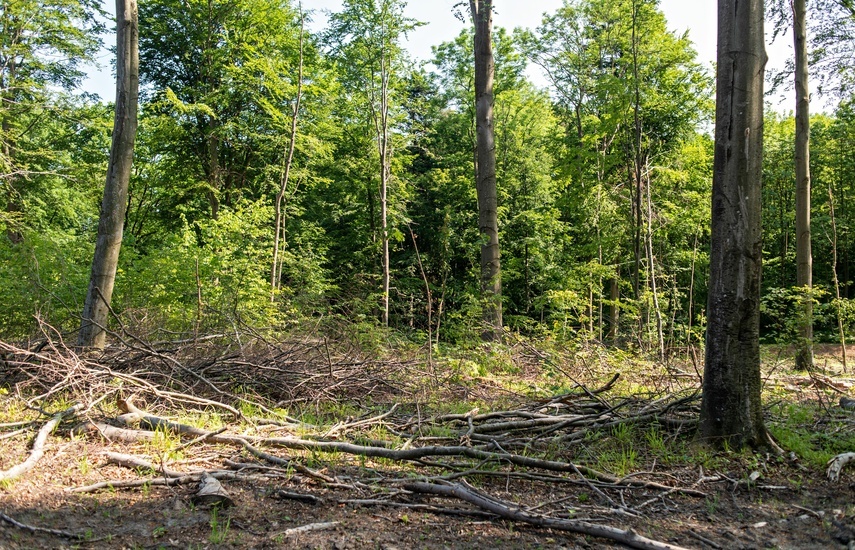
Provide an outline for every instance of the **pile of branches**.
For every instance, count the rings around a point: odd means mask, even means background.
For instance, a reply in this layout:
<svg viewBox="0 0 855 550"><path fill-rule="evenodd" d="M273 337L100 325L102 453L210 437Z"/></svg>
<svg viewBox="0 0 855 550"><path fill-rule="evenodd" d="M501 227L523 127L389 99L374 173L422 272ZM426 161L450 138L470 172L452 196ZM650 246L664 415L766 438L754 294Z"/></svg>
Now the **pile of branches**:
<svg viewBox="0 0 855 550"><path fill-rule="evenodd" d="M242 402L266 412L278 406L346 400L391 401L417 391L416 381L427 380L427 373L420 370L417 361L409 359L381 359L373 357L353 345L320 337L272 341L257 333L240 336L219 334L176 341L149 342L127 335L119 343L99 352L80 352L59 339L46 338L34 345L26 347L0 341L0 377L15 387L19 395L27 395L30 403L44 402L55 395L90 403L93 396L109 397L120 391L145 395L151 401L166 401L171 409L178 404L185 406L219 407L233 414Z"/></svg>
<svg viewBox="0 0 855 550"><path fill-rule="evenodd" d="M361 498L339 500L346 504L394 506L428 511L505 519L612 539L636 548L676 548L628 531L569 516L563 501L525 508L497 498L471 486L466 479L500 479L583 486L602 500L586 512L641 517L646 508L677 506L668 500L672 495L705 496L698 484L722 479L702 479L688 487L653 480L654 474L618 477L572 461L566 451L595 431L608 430L624 424L655 423L672 436L690 432L696 417L697 396L690 392L654 400L620 399L613 402L605 397L618 376L596 390L581 386L569 393L538 400L529 399L511 409L481 413L477 408L463 414L436 414L400 397L411 398L417 380L436 380L436 376L413 361L381 361L336 351L323 339L272 344L262 339L235 347L218 345L219 336L187 342L149 343L134 340L96 355L82 355L54 340L31 349L0 342L2 377L13 382L20 397L49 417L39 431L26 462L0 473L0 481L24 475L43 455L46 438L61 423L70 433L105 440L105 461L148 474L134 480L117 479L71 490L85 492L126 487L199 484L197 496L227 506L230 498L219 482L226 479L256 482L278 478L292 479L295 471L310 484L355 491ZM173 433L182 440L181 447L212 444L233 448L239 455L223 456L222 468L178 470L162 459L155 465L147 457L115 452L109 447L153 440L157 430ZM355 395L392 403L383 412L345 418L332 425L311 424L282 414L276 406L308 399L345 398ZM401 478L399 470L388 472L375 468L357 473L310 468L302 458L306 453L381 459L409 465L418 475ZM179 409L217 409L232 419L219 431L207 431L169 420ZM462 508L423 503L415 494L459 499L469 504ZM52 414L40 408L60 396L78 400L75 406ZM320 498L308 493L283 493L279 496L310 501ZM638 501L626 501L634 490ZM263 411L255 418L246 410Z"/></svg>

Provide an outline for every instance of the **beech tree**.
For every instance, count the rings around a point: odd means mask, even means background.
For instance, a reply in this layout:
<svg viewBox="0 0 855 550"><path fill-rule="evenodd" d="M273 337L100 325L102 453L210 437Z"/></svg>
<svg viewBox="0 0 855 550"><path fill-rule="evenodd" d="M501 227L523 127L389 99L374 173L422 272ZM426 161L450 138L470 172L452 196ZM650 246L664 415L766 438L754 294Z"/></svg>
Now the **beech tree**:
<svg viewBox="0 0 855 550"><path fill-rule="evenodd" d="M761 225L761 191L763 148L763 99L766 56L764 44L764 0L718 0L717 79L710 274L705 368L699 430L700 440L716 444L728 443L732 448L764 445L767 440L762 414L759 342L759 317L762 250Z"/></svg>
<svg viewBox="0 0 855 550"><path fill-rule="evenodd" d="M116 0L117 65L115 114L111 150L98 228L96 246L78 340L78 345L99 348L103 347L105 342L105 332L123 235L129 185L136 132L139 83L139 31L137 5L136 0Z"/></svg>
<svg viewBox="0 0 855 550"><path fill-rule="evenodd" d="M481 248L481 281L484 329L481 336L485 340L500 340L502 331L501 275L498 224L498 199L496 177L496 155L493 114L493 103L494 63L492 47L492 0L470 0L470 10L474 25L476 127L476 181L479 215L479 229L482 237Z"/></svg>
<svg viewBox="0 0 855 550"><path fill-rule="evenodd" d="M31 167L34 158L43 157L47 151L36 151L21 142L41 128L55 115L44 116L56 103L55 96L58 90L69 90L80 84L85 74L83 67L93 61L101 45L102 26L97 20L101 4L92 0L71 1L63 0L25 0L0 3L0 190L0 224L5 225L6 236L14 243L20 243L24 239L20 227L21 218L26 215L25 197L36 173Z"/></svg>

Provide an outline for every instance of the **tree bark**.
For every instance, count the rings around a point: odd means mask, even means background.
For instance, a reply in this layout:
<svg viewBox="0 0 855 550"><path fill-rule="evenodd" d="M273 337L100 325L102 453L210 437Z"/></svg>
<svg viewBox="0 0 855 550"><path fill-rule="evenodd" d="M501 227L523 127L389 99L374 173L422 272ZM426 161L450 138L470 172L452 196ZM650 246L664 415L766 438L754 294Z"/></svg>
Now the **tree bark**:
<svg viewBox="0 0 855 550"><path fill-rule="evenodd" d="M762 251L761 230L761 191L763 148L763 92L766 57L764 42L764 0L718 0L717 97L712 207L711 259L706 354L699 436L703 441L719 445L727 443L732 448L767 445L768 439L762 419L759 344L759 311Z"/></svg>
<svg viewBox="0 0 855 550"><path fill-rule="evenodd" d="M796 369L807 370L813 366L812 340L813 336L813 299L809 292L812 287L811 214L811 179L809 163L810 155L810 128L807 43L806 38L806 0L792 0L794 45L795 49L795 84L796 98L795 121L796 128L795 137L796 214L796 239L797 285L800 290L802 310L799 325L799 338L796 348Z"/></svg>
<svg viewBox="0 0 855 550"><path fill-rule="evenodd" d="M475 28L474 43L477 150L476 179L479 213L479 228L481 236L481 285L483 305L482 313L484 326L481 337L486 341L499 341L502 334L502 315L500 249L498 235L496 160L493 115L493 101L494 61L492 49L492 0L470 0L470 8Z"/></svg>
<svg viewBox="0 0 855 550"><path fill-rule="evenodd" d="M89 286L84 306L78 344L82 346L102 348L105 342L104 326L106 326L115 279L123 232L137 123L138 90L139 86L138 17L136 0L116 0L117 36L117 78L115 115L110 156L98 228L96 246L92 264Z"/></svg>

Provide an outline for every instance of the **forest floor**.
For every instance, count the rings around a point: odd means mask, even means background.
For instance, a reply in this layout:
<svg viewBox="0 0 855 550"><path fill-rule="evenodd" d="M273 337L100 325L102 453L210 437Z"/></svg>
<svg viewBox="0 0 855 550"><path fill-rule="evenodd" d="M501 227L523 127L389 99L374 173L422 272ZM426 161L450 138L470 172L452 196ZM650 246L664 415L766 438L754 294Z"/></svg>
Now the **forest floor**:
<svg viewBox="0 0 855 550"><path fill-rule="evenodd" d="M840 366L839 347L818 347L815 373L793 373L786 348L764 348L764 393L767 426L785 454L714 451L692 441L699 402L697 373L691 362L672 360L667 366L591 345L562 350L520 342L490 349L456 350L428 362L425 350L308 338L274 343L259 337L255 343L234 343L215 338L190 344L129 342L86 357L51 341L29 347L0 343L0 478L32 456L37 432L44 432L43 456L30 469L0 483L0 548L320 548L324 549L563 548L854 548L855 544L855 469L844 469L838 482L826 479L825 462L840 452L855 451L855 413L837 404L855 382ZM212 495L199 495L201 471L222 481ZM44 430L52 416L59 427Z"/></svg>

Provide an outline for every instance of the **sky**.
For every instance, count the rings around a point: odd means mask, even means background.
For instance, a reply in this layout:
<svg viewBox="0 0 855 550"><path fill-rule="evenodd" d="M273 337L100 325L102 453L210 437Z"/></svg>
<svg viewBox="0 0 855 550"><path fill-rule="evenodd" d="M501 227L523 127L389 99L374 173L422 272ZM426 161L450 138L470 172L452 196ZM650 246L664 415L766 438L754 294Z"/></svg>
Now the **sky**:
<svg viewBox="0 0 855 550"><path fill-rule="evenodd" d="M660 0L660 6L666 17L670 30L680 33L688 31L700 61L709 68L716 57L716 0ZM431 47L452 39L463 29L463 24L453 16L453 8L460 0L410 0L405 11L406 16L427 23L410 34L407 49L415 59L428 60L431 56ZM494 26L512 29L516 27L534 28L540 23L544 12L552 12L562 5L563 0L495 0ZM114 81L112 75L113 58L106 51L99 56L102 68L91 71L83 87L86 91L99 94L102 98L111 100L114 93ZM325 10L335 11L341 8L341 0L303 0L304 9L313 11L313 28L322 28L326 20ZM767 51L770 58L767 68L781 68L788 56L792 55L792 46L780 38L774 45L767 44ZM531 75L536 84L545 86L546 82L533 67ZM111 1L104 6L112 10Z"/></svg>

